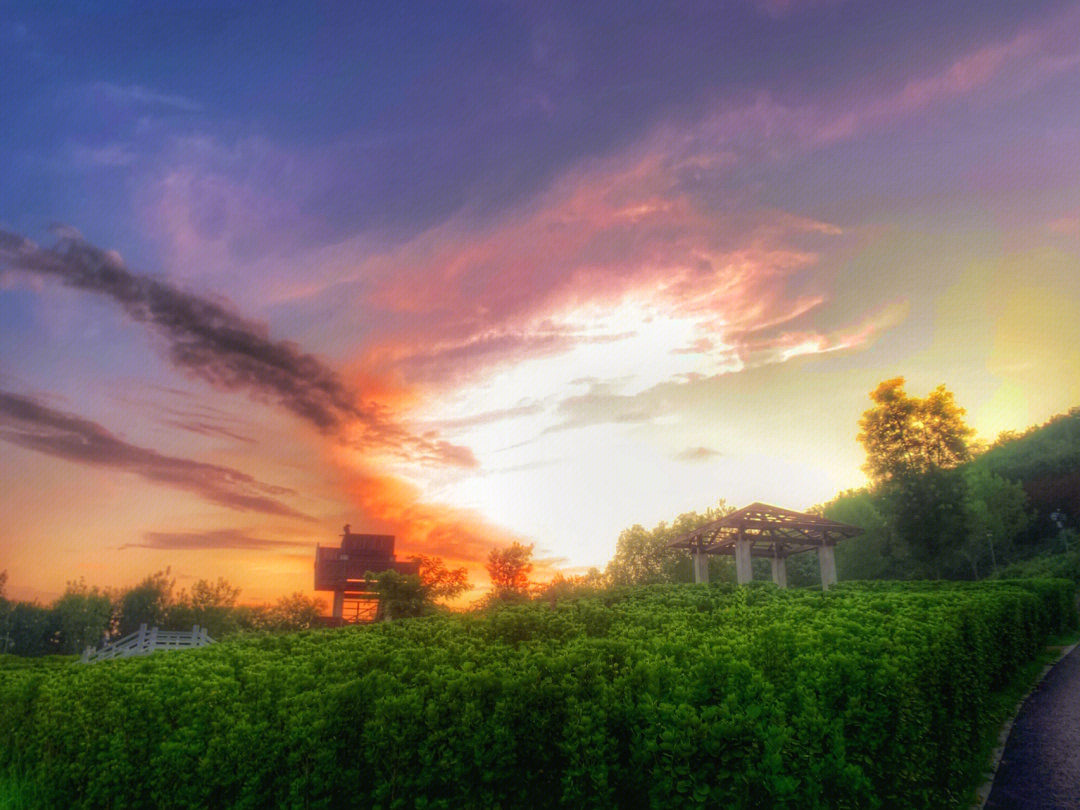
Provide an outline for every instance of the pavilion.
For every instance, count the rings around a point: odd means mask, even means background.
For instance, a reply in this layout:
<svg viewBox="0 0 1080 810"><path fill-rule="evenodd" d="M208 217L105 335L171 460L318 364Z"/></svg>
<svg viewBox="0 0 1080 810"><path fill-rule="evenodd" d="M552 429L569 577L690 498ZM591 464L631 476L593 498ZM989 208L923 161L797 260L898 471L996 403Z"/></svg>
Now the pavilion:
<svg viewBox="0 0 1080 810"><path fill-rule="evenodd" d="M688 549L692 554L695 583L708 583L708 554L725 554L735 556L737 581L741 584L753 581L752 557L765 557L771 560L773 582L783 589L787 587L786 560L790 555L817 550L823 589L827 589L837 581L835 546L839 541L862 534L863 529L814 515L796 512L761 503L755 503L682 535L669 543L669 547Z"/></svg>

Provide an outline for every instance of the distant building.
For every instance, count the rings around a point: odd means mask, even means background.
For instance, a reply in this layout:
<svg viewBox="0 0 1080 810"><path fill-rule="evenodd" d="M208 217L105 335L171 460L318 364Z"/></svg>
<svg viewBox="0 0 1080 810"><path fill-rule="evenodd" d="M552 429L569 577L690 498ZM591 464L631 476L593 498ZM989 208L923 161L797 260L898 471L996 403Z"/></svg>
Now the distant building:
<svg viewBox="0 0 1080 810"><path fill-rule="evenodd" d="M367 574L391 570L404 574L418 574L420 563L416 561L398 561L394 555L395 535L354 534L346 523L339 547L317 546L314 570L314 590L334 592L332 616L336 623L374 621L379 613L378 597L372 581L367 578Z"/></svg>

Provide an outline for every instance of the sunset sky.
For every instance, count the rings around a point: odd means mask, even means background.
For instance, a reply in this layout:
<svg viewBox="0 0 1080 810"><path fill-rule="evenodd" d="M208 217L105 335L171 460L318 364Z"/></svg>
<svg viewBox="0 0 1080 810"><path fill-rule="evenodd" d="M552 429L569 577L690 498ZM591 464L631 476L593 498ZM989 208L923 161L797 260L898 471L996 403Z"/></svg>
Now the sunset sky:
<svg viewBox="0 0 1080 810"><path fill-rule="evenodd" d="M903 374L914 396L946 383L984 440L1080 405L1080 4L1055 1L679 0L675 2L229 3L15 3L0 8L0 570L9 570L9 596L51 601L70 579L121 587L169 565L179 587L224 575L256 602L311 588L315 543L335 543L341 527L397 534L399 554L424 552L470 568L475 585L486 586L481 564L493 545L527 541L549 570L605 565L621 530L716 504L762 501L800 510L865 482L856 423L878 381Z"/></svg>

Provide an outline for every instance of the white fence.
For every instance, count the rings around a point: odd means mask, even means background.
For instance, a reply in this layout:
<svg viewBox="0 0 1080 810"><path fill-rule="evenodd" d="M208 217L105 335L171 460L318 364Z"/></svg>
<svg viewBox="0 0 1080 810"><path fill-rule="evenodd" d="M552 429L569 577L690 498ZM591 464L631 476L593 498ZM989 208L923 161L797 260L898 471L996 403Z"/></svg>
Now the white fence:
<svg viewBox="0 0 1080 810"><path fill-rule="evenodd" d="M155 627L148 629L146 624L142 624L138 631L106 645L97 650L87 647L81 659L82 663L92 663L115 658L122 658L147 655L160 650L177 650L204 647L214 642L205 631L196 624L191 631L165 631Z"/></svg>

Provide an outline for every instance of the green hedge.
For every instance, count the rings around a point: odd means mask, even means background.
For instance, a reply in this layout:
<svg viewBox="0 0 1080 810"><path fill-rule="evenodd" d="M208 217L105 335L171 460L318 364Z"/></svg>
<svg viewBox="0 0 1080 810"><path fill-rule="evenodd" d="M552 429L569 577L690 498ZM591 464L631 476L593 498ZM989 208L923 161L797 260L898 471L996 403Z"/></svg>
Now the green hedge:
<svg viewBox="0 0 1080 810"><path fill-rule="evenodd" d="M957 803L979 776L976 758L991 724L990 699L1037 655L1046 636L1076 627L1074 584L1063 580L950 585L899 583L839 587L830 593L779 591L769 586L661 586L619 590L552 608L526 604L482 616L430 617L374 627L250 638L201 650L48 670L0 669L0 768L32 782L55 807L374 807L655 807L808 808L941 807Z"/></svg>

